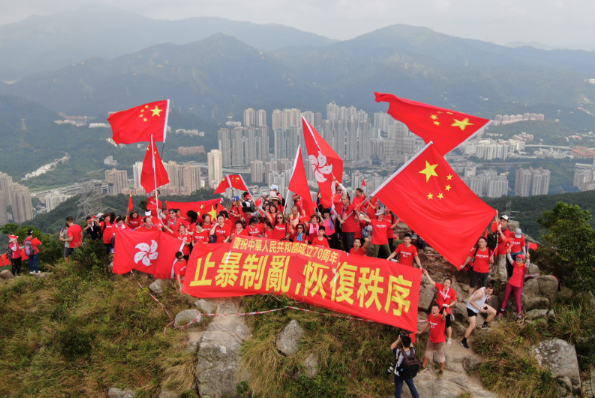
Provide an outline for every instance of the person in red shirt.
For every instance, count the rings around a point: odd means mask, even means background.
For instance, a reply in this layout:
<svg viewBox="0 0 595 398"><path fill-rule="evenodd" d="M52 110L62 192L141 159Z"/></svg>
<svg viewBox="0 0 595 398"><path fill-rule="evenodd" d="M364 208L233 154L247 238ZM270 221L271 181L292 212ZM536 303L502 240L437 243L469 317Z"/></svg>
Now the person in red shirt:
<svg viewBox="0 0 595 398"><path fill-rule="evenodd" d="M388 230L388 236L389 246L392 247L395 239L394 228L399 223L399 219L395 215L389 208L385 207L384 210L384 219L390 222L393 227Z"/></svg>
<svg viewBox="0 0 595 398"><path fill-rule="evenodd" d="M264 235L263 237L270 239L274 239L275 232L271 223L269 220L265 220L264 223Z"/></svg>
<svg viewBox="0 0 595 398"><path fill-rule="evenodd" d="M102 221L100 223L100 229L102 233L102 238L105 248L107 256L110 254L112 247L112 240L113 236L112 227L112 220L110 214L105 214ZM72 248L72 244L70 247Z"/></svg>
<svg viewBox="0 0 595 398"><path fill-rule="evenodd" d="M326 248L330 248L328 241L325 235L325 227L321 226L318 230L318 236L313 240L312 245L316 247Z"/></svg>
<svg viewBox="0 0 595 398"><path fill-rule="evenodd" d="M203 228L203 223L199 221L196 224L196 229L194 233L193 234L193 246L195 246L201 244L209 243L209 231Z"/></svg>
<svg viewBox="0 0 595 398"><path fill-rule="evenodd" d="M176 254L176 260L174 264L174 275L178 283L181 292L183 292L183 280L184 282L187 266L187 261L184 257L182 252L178 251Z"/></svg>
<svg viewBox="0 0 595 398"><path fill-rule="evenodd" d="M254 237L262 237L264 234L264 226L261 222L260 224L257 217L254 216L250 218L250 222L246 229L247 229L249 236Z"/></svg>
<svg viewBox="0 0 595 398"><path fill-rule="evenodd" d="M147 212L149 215L145 216L142 226L139 227L135 230L140 232L153 231L160 230L154 225L153 224L153 217L152 215L151 217L150 212Z"/></svg>
<svg viewBox="0 0 595 398"><path fill-rule="evenodd" d="M344 194L342 197L342 201L341 205L338 209L338 219L341 225L341 233L344 252L350 252L351 248L353 247L356 231L359 227L359 223L358 214L356 210L356 206L350 202L349 194Z"/></svg>
<svg viewBox="0 0 595 398"><path fill-rule="evenodd" d="M74 223L73 217L66 217L66 222L68 226L67 234L67 238L60 237L60 241L69 242L69 256L74 250L74 249L82 245L83 238L82 233L82 229L79 225Z"/></svg>
<svg viewBox="0 0 595 398"><path fill-rule="evenodd" d="M27 233L29 235L25 239L24 244L25 248L29 247L30 253L28 254L29 260L29 264L30 274L40 274L39 267L39 253L40 255L39 247L43 243L38 239L33 236L33 230L29 229Z"/></svg>
<svg viewBox="0 0 595 398"><path fill-rule="evenodd" d="M208 214L204 214L202 217L203 221L202 221L204 229L210 231L213 226L212 219L211 221L211 216Z"/></svg>
<svg viewBox="0 0 595 398"><path fill-rule="evenodd" d="M127 217L126 223L129 228L134 230L142 225L142 220L136 210L132 210L130 213L129 217Z"/></svg>
<svg viewBox="0 0 595 398"><path fill-rule="evenodd" d="M361 188L357 188L355 191L355 195L352 201L352 204L356 206L356 210L358 210L358 212L362 210L361 208L363 201L364 203L365 198L363 194L363 190Z"/></svg>
<svg viewBox="0 0 595 398"><path fill-rule="evenodd" d="M335 183L335 192L333 195L333 206L337 212L342 206L342 197L344 193L344 188L341 184L337 183Z"/></svg>
<svg viewBox="0 0 595 398"><path fill-rule="evenodd" d="M428 317L427 323L421 331L417 332L417 334L422 334L430 327L430 334L422 366L422 371L426 370L428 361L434 358L434 351L436 354L436 359L440 366L440 369L437 377L442 378L445 365L445 353L444 355L445 337L446 312L440 313L440 309L437 303L432 304L431 313Z"/></svg>
<svg viewBox="0 0 595 398"><path fill-rule="evenodd" d="M370 223L372 227L372 241L374 252L373 256L378 258L380 253L380 248L386 256L382 258L387 258L391 255L391 251L388 242L388 230L393 227L388 220L384 220L384 211L380 210L376 214L376 218L372 220L367 216L363 214L360 214L359 218Z"/></svg>
<svg viewBox="0 0 595 398"><path fill-rule="evenodd" d="M422 271L432 286L433 285L438 291L436 302L440 309L440 313L446 313L446 330L448 338L446 345L449 346L452 344L452 340L451 313L452 315L451 307L455 305L457 301L456 291L451 288L452 280L449 278L444 279L442 284L435 282L430 276L427 270L425 269Z"/></svg>
<svg viewBox="0 0 595 398"><path fill-rule="evenodd" d="M363 239L364 243L362 246L362 240L361 238L357 238L354 240L354 244L350 251L349 255L361 256L365 256L368 244L368 239L367 237L364 241Z"/></svg>
<svg viewBox="0 0 595 398"><path fill-rule="evenodd" d="M320 219L318 215L312 215L311 220L306 231L307 231L308 237L308 241L311 245L313 241L318 235L318 231L321 226L320 223Z"/></svg>
<svg viewBox="0 0 595 398"><path fill-rule="evenodd" d="M293 241L295 237L296 230L296 226L302 222L302 221L299 219L305 215L301 209L296 205L295 204L292 208L291 214L289 215L288 220L290 233L289 240Z"/></svg>
<svg viewBox="0 0 595 398"><path fill-rule="evenodd" d="M158 211L158 215L156 216L152 216L152 220L153 226L154 227L159 230L163 231L165 226L161 217L162 214L161 211ZM150 215L153 213L149 212L146 212L145 215Z"/></svg>
<svg viewBox="0 0 595 398"><path fill-rule="evenodd" d="M190 246L193 240L193 238L192 234L188 232L185 225L180 223L180 227L177 233L177 238L181 240L184 244L182 251L185 260L189 260L190 250Z"/></svg>
<svg viewBox="0 0 595 398"><path fill-rule="evenodd" d="M510 251L507 255L510 262L514 262L513 272L511 278L508 280L505 291L504 299L502 303L501 308L497 316L500 320L505 312L511 292L514 292L515 303L517 310L517 320L522 320L522 295L524 284L524 279L526 271L529 265L529 255L527 255L527 260L525 263L525 256L519 253L513 261Z"/></svg>
<svg viewBox="0 0 595 398"><path fill-rule="evenodd" d="M151 211L151 215L156 216L158 216L158 209L159 211L163 208L162 203L159 199L158 201L158 195L160 195L160 190L157 190L152 192L150 197L147 201L147 205L146 207L148 211Z"/></svg>
<svg viewBox="0 0 595 398"><path fill-rule="evenodd" d="M237 221L242 219L243 215L242 208L239 196L235 196L232 198L232 202L229 211L229 217L234 227Z"/></svg>
<svg viewBox="0 0 595 398"><path fill-rule="evenodd" d="M288 240L289 238L290 232L288 227L288 223L287 223L283 214L279 212L276 214L274 228L273 226L274 232L274 239L279 240Z"/></svg>
<svg viewBox="0 0 595 398"><path fill-rule="evenodd" d="M510 239L514 236L513 232L509 230L508 225L508 221L509 219L507 215L501 215L498 222L494 219L491 230L498 233L498 245L495 250L495 256L497 256L496 263L499 269L506 268L508 279L512 274L512 264L508 263L506 256L510 243ZM496 215L496 220L498 217L498 212Z"/></svg>
<svg viewBox="0 0 595 398"><path fill-rule="evenodd" d="M190 221L182 215L182 213L180 209L175 209L176 211L176 216L180 223L185 225L188 231L188 226L190 225Z"/></svg>
<svg viewBox="0 0 595 398"><path fill-rule="evenodd" d="M226 243L230 241L231 235L231 229L227 223L226 225L226 220L225 215L220 213L217 218L217 222L212 228L209 235L215 236L215 243Z"/></svg>
<svg viewBox="0 0 595 398"><path fill-rule="evenodd" d="M172 236L177 236L179 229L180 225L182 224L176 215L176 209L170 209L168 218L165 220L164 227L164 231L168 233Z"/></svg>
<svg viewBox="0 0 595 398"><path fill-rule="evenodd" d="M517 228L513 236L510 239L509 237L510 243L509 251L512 259L513 266L517 255L522 254L524 257L526 254L526 242L522 232L521 228Z"/></svg>
<svg viewBox="0 0 595 398"><path fill-rule="evenodd" d="M198 220L198 214L197 212L193 210L189 210L186 214L187 218L188 226L187 224L187 229L189 233L194 233L196 229L196 224Z"/></svg>
<svg viewBox="0 0 595 398"><path fill-rule="evenodd" d="M293 238L292 239L293 242L302 243L307 243L307 235L305 231L305 227L304 224L299 223L294 229L294 226L290 224L290 232Z"/></svg>
<svg viewBox="0 0 595 398"><path fill-rule="evenodd" d="M8 235L9 239L9 245L11 265L13 275L17 277L22 275L21 274L22 257L20 245L18 243L18 236L12 235Z"/></svg>
<svg viewBox="0 0 595 398"><path fill-rule="evenodd" d="M403 239L403 243L399 244L396 249L386 260L392 260L399 253L399 264L410 266L413 266L414 259L419 268L422 268L421 263L419 259L417 248L411 244L412 240L411 234L406 233Z"/></svg>
<svg viewBox="0 0 595 398"><path fill-rule="evenodd" d="M473 267L469 289L469 299L473 294L479 282L480 287L486 287L488 281L490 269L490 265L494 263L494 254L487 246L487 239L481 236L478 241L478 248L472 249L464 264L459 268L462 269L470 262L472 262Z"/></svg>
<svg viewBox="0 0 595 398"><path fill-rule="evenodd" d="M238 219L235 224L235 229L232 234L231 239L232 239L237 236L250 236L248 231L244 228L243 221L240 219Z"/></svg>

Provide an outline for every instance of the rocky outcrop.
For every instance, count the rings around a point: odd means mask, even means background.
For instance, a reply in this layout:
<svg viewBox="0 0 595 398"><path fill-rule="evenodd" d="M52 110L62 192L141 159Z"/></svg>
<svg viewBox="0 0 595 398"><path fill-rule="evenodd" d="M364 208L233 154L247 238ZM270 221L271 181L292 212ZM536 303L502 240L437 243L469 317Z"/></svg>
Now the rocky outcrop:
<svg viewBox="0 0 595 398"><path fill-rule="evenodd" d="M199 299L193 304L198 308L203 312L209 314L214 313L215 313L217 306L217 301L213 299Z"/></svg>
<svg viewBox="0 0 595 398"><path fill-rule="evenodd" d="M163 293L164 285L164 280L160 279L157 279L149 285L149 289L152 290L150 291L156 294L161 294Z"/></svg>
<svg viewBox="0 0 595 398"><path fill-rule="evenodd" d="M202 398L231 398L238 397L236 387L239 382L247 380L245 376L239 374L240 362L240 352L242 344L249 337L250 333L243 316L222 316L216 318L202 335L199 345L196 370L195 374L199 393ZM219 302L216 311L221 314L242 312L237 300L226 299Z"/></svg>
<svg viewBox="0 0 595 398"><path fill-rule="evenodd" d="M567 391L569 396L573 394L580 394L581 388L580 372L575 347L563 340L559 339L551 339L542 342L533 348L535 356L540 365L548 369L556 379L558 379Z"/></svg>
<svg viewBox="0 0 595 398"><path fill-rule="evenodd" d="M136 397L134 391L130 390L124 390L114 387L113 387L108 390L108 398L132 398Z"/></svg>
<svg viewBox="0 0 595 398"><path fill-rule="evenodd" d="M276 343L277 350L286 356L290 357L294 355L298 352L300 343L304 333L304 331L300 324L295 320L291 320L282 331L277 338Z"/></svg>
<svg viewBox="0 0 595 398"><path fill-rule="evenodd" d="M14 276L10 270L2 270L4 271L0 271L0 279L5 279L3 280L10 279L14 278Z"/></svg>
<svg viewBox="0 0 595 398"><path fill-rule="evenodd" d="M310 378L315 378L317 375L319 370L318 367L318 358L314 353L310 353L305 359L303 363L303 365L305 369L305 375Z"/></svg>
<svg viewBox="0 0 595 398"><path fill-rule="evenodd" d="M558 280L552 276L547 275L545 276L541 276L527 280L524 284L522 302L523 306L526 310L550 308L553 304L558 294Z"/></svg>

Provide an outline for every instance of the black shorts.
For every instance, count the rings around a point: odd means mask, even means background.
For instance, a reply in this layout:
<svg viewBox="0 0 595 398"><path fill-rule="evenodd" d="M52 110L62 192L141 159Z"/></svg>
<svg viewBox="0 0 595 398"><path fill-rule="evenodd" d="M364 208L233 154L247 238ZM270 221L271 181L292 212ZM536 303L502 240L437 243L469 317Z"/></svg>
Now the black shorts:
<svg viewBox="0 0 595 398"><path fill-rule="evenodd" d="M477 317L478 313L468 308L467 309L467 314L469 318L472 317Z"/></svg>
<svg viewBox="0 0 595 398"><path fill-rule="evenodd" d="M486 287L487 285L488 280L489 276L489 272L487 273L481 273L474 271L472 271L471 280L469 285L472 289L476 287L478 282L480 283L480 287Z"/></svg>
<svg viewBox="0 0 595 398"><path fill-rule="evenodd" d="M451 326L451 315L449 314L448 313L445 319L445 328L447 328ZM444 311L445 309L443 306L441 310L440 309L440 313L441 315Z"/></svg>

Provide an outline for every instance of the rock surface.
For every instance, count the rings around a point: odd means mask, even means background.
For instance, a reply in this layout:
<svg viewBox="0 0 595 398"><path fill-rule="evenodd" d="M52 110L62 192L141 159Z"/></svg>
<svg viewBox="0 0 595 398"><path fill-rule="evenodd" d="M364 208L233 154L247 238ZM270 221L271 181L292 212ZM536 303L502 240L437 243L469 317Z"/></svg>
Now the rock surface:
<svg viewBox="0 0 595 398"><path fill-rule="evenodd" d="M581 388L580 372L575 347L562 339L551 339L542 342L533 348L533 352L540 365L550 370L553 377L557 378L566 388L570 392L576 394L580 394Z"/></svg>
<svg viewBox="0 0 595 398"><path fill-rule="evenodd" d="M477 383L471 380L466 375L455 372L449 370L445 370L442 379L437 378L437 370L432 369L417 375L414 381L415 385L420 397L445 398L459 398L465 396L488 398L497 398L497 395L484 389ZM407 398L411 398L411 394L406 383L403 387L403 392L402 397Z"/></svg>
<svg viewBox="0 0 595 398"><path fill-rule="evenodd" d="M164 388L165 389L162 389L158 397L159 398L179 398L180 395L175 392Z"/></svg>
<svg viewBox="0 0 595 398"><path fill-rule="evenodd" d="M436 295L436 289L428 284L427 286L420 288L420 293L419 297L418 306L419 311L429 312L432 304Z"/></svg>
<svg viewBox="0 0 595 398"><path fill-rule="evenodd" d="M201 338L202 338L203 332L192 331L188 331L188 341L186 346L186 350L189 352L196 352L198 351Z"/></svg>
<svg viewBox="0 0 595 398"><path fill-rule="evenodd" d="M526 319L528 320L532 320L540 318L544 318L548 316L548 310L546 309L533 309L535 310L528 311L526 315Z"/></svg>
<svg viewBox="0 0 595 398"><path fill-rule="evenodd" d="M10 279L15 278L10 270L2 270L4 271L0 271L0 279Z"/></svg>
<svg viewBox="0 0 595 398"><path fill-rule="evenodd" d="M200 323L201 317L201 312L195 309L187 309L189 310L184 310L178 313L175 318L174 325L176 327L182 327L187 325L191 322L194 322L190 326L196 326Z"/></svg>
<svg viewBox="0 0 595 398"><path fill-rule="evenodd" d="M212 300L206 299L198 299L194 304L195 306L199 308L202 312L211 314L215 312L217 307L217 303L215 300L211 299Z"/></svg>
<svg viewBox="0 0 595 398"><path fill-rule="evenodd" d="M238 373L240 366L240 352L242 344L249 337L250 333L243 316L226 316L224 317L216 317L203 334L199 344L197 358L196 377L198 388L201 398L233 398L238 396L236 389L237 383L248 379ZM237 300L220 300L216 309L217 313L237 313L242 311Z"/></svg>
<svg viewBox="0 0 595 398"><path fill-rule="evenodd" d="M552 306L558 294L558 280L552 276L547 275L530 279L526 281L523 290L523 305L527 310L536 309L548 308ZM546 302L547 299L547 304L544 308L543 306Z"/></svg>
<svg viewBox="0 0 595 398"><path fill-rule="evenodd" d="M132 398L136 397L134 391L130 390L124 390L114 387L113 387L108 390L108 398Z"/></svg>
<svg viewBox="0 0 595 398"><path fill-rule="evenodd" d="M163 293L164 285L164 281L160 279L157 279L149 285L149 289L154 293L157 294L161 294Z"/></svg>
<svg viewBox="0 0 595 398"><path fill-rule="evenodd" d="M305 368L305 375L310 378L314 378L317 376L318 372L318 358L314 353L310 353L305 359L303 363L303 364Z"/></svg>
<svg viewBox="0 0 595 398"><path fill-rule="evenodd" d="M296 354L299 349L299 345L304 332L303 328L300 325L296 320L291 320L282 331L277 338L276 342L276 346L279 351L284 355L290 357Z"/></svg>

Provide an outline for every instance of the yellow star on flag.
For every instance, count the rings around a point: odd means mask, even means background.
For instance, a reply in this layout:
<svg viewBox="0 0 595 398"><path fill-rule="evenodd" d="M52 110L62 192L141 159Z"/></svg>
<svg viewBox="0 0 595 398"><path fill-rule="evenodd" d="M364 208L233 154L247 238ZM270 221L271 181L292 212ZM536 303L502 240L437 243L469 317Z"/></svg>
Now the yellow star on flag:
<svg viewBox="0 0 595 398"><path fill-rule="evenodd" d="M448 185L444 188L448 191L450 191L451 187L452 186Z"/></svg>
<svg viewBox="0 0 595 398"><path fill-rule="evenodd" d="M458 127L462 130L465 130L466 127L470 125L474 125L474 124L469 122L469 118L466 118L462 120L453 119L454 121L454 123L450 126L453 127Z"/></svg>
<svg viewBox="0 0 595 398"><path fill-rule="evenodd" d="M434 194L430 193L427 195L428 199L433 199L433 195Z"/></svg>
<svg viewBox="0 0 595 398"><path fill-rule="evenodd" d="M437 115L431 115L431 119L435 120L439 118L438 117Z"/></svg>
<svg viewBox="0 0 595 398"><path fill-rule="evenodd" d="M436 125L440 125L440 122L436 121L434 121L435 126Z"/></svg>
<svg viewBox="0 0 595 398"><path fill-rule="evenodd" d="M426 168L418 173L425 174L426 176L426 182L428 182L431 176L435 176L438 177L438 175L435 170L438 165L439 164L430 165L428 161L426 161Z"/></svg>
<svg viewBox="0 0 595 398"><path fill-rule="evenodd" d="M216 220L217 213L215 207L213 206L211 210L206 214L209 214L211 218L211 220Z"/></svg>
<svg viewBox="0 0 595 398"><path fill-rule="evenodd" d="M161 111L162 113L162 109L158 108L158 106L154 106L156 107L153 109L151 109L152 115L153 116L158 116L159 118Z"/></svg>
<svg viewBox="0 0 595 398"><path fill-rule="evenodd" d="M145 118L142 120L145 122L148 120Z"/></svg>
<svg viewBox="0 0 595 398"><path fill-rule="evenodd" d="M452 180L452 176L453 178L452 174L450 174L447 176L447 180Z"/></svg>
<svg viewBox="0 0 595 398"><path fill-rule="evenodd" d="M443 199L444 197L442 193L438 193L440 194L437 196L439 199Z"/></svg>

